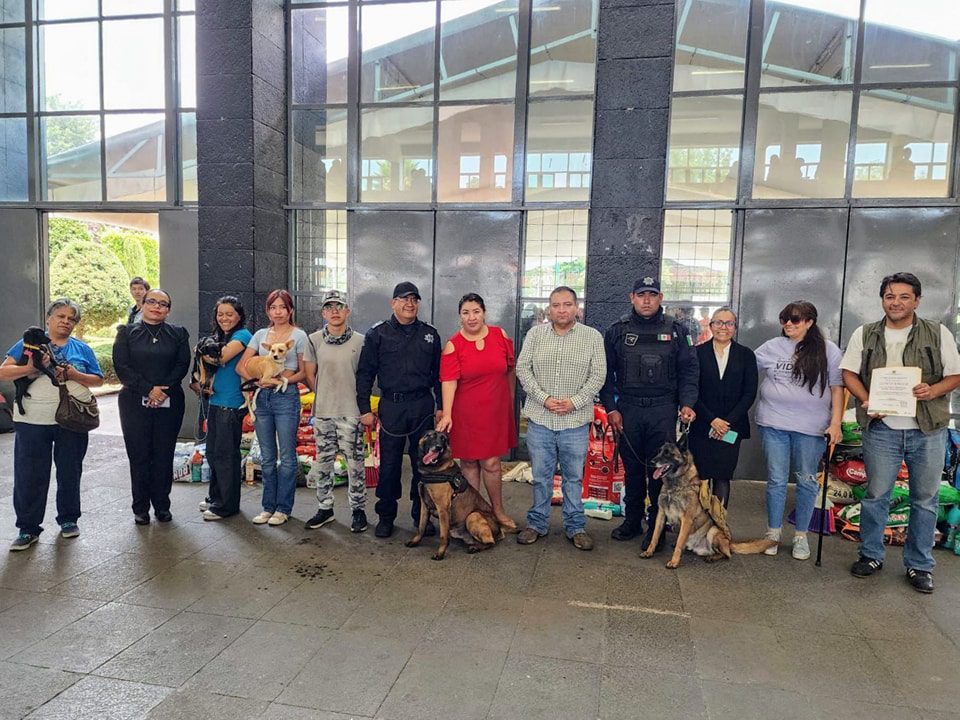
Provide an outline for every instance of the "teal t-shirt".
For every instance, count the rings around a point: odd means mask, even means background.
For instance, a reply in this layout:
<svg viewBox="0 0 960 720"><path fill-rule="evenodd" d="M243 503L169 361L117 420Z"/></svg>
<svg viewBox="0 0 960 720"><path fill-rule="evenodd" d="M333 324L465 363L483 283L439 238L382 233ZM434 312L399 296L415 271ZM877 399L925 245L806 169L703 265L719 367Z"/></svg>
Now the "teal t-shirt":
<svg viewBox="0 0 960 720"><path fill-rule="evenodd" d="M215 373L213 385L214 392L210 399L210 404L222 407L239 408L243 406L244 399L240 389L242 380L236 370L237 365L243 354L242 350ZM243 327L233 332L228 342L237 341L246 347L252 338L251 332Z"/></svg>

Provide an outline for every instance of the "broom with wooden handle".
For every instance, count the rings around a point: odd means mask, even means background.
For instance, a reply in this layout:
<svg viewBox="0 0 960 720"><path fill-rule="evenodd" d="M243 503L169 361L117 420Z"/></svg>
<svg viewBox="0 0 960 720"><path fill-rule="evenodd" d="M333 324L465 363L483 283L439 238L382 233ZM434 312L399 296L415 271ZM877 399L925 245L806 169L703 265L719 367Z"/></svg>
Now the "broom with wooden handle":
<svg viewBox="0 0 960 720"><path fill-rule="evenodd" d="M817 567L821 566L823 538L826 520L826 516L829 511L827 507L827 498L829 474L829 466L836 447L836 443L832 443L828 433L825 435L827 446L821 480L822 484L821 497L821 504L819 513L817 557L815 563ZM850 392L845 389L843 395L843 402L842 406L845 410L848 404L850 397Z"/></svg>

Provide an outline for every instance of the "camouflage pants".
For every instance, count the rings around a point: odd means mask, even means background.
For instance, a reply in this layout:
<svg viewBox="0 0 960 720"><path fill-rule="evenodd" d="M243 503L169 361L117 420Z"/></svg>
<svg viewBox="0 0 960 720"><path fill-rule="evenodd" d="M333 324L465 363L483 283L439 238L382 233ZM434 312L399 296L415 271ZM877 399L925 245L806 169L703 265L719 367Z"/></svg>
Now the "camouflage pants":
<svg viewBox="0 0 960 720"><path fill-rule="evenodd" d="M352 509L364 509L366 501L364 458L363 429L358 417L316 418L314 420L314 434L317 451L316 458L310 473L316 484L316 493L320 509L332 509L334 505L333 487L334 479L334 463L338 452L344 456L347 465L349 502Z"/></svg>

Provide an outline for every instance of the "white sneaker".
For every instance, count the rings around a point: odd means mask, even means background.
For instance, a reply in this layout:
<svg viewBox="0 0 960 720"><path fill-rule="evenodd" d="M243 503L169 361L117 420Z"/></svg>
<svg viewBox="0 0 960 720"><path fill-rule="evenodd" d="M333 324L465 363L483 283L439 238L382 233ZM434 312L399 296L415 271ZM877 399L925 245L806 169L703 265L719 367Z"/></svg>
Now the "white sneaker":
<svg viewBox="0 0 960 720"><path fill-rule="evenodd" d="M203 520L208 521L218 521L224 519L224 517L210 510L207 510L202 513Z"/></svg>
<svg viewBox="0 0 960 720"><path fill-rule="evenodd" d="M199 502L199 510L201 513L206 512L209 508L209 502L206 500L204 500Z"/></svg>
<svg viewBox="0 0 960 720"><path fill-rule="evenodd" d="M764 537L768 540L776 541L778 544L764 550L764 554L770 556L774 556L778 554L779 544L781 533L780 529L773 530L769 528Z"/></svg>
<svg viewBox="0 0 960 720"><path fill-rule="evenodd" d="M272 517L273 513L266 511L262 511L251 519L254 524L265 524L269 522Z"/></svg>
<svg viewBox="0 0 960 720"><path fill-rule="evenodd" d="M792 558L799 560L807 560L811 555L806 535L795 535L792 542Z"/></svg>
<svg viewBox="0 0 960 720"><path fill-rule="evenodd" d="M274 512L267 523L272 526L276 526L284 524L288 519L288 515L284 513L280 512Z"/></svg>

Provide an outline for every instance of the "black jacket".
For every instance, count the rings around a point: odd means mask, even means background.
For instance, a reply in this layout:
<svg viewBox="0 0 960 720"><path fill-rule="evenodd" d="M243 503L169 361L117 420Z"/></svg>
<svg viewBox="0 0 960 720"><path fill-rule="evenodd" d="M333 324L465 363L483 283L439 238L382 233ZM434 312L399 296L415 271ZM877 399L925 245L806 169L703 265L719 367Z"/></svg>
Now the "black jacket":
<svg viewBox="0 0 960 720"><path fill-rule="evenodd" d="M719 417L729 422L732 429L743 439L750 438L750 425L748 413L756 398L758 385L758 373L756 359L752 350L736 342L731 342L725 374L721 380L712 340L699 345L696 349L700 371L699 396L695 406L696 418L691 428L691 434L706 437L710 429L710 421Z"/></svg>

